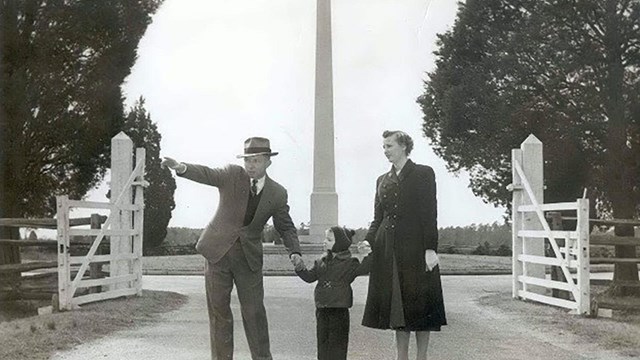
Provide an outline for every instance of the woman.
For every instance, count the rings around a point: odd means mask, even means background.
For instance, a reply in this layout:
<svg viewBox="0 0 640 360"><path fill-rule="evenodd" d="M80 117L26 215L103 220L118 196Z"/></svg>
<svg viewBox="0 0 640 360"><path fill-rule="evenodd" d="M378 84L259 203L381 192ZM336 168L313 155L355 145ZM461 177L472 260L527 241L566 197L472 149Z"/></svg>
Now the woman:
<svg viewBox="0 0 640 360"><path fill-rule="evenodd" d="M372 261L367 300L362 325L374 328L395 330L398 360L407 360L410 335L411 330L416 333L417 347L417 359L426 359L430 331L439 331L446 321L438 262L436 253L438 240L437 227L436 185L434 172L431 167L413 163L408 157L414 145L410 136L400 131L384 131L383 136L384 154L392 164L391 170L377 178L374 218L365 238L372 246Z"/></svg>

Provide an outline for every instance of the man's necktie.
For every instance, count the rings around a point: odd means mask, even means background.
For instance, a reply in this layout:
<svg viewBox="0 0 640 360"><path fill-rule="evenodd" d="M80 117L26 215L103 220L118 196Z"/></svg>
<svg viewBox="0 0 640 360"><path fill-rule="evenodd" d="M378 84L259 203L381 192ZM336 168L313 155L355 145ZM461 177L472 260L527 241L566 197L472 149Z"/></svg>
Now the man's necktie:
<svg viewBox="0 0 640 360"><path fill-rule="evenodd" d="M257 195L257 184L258 180L256 179L252 179L251 191L253 196Z"/></svg>

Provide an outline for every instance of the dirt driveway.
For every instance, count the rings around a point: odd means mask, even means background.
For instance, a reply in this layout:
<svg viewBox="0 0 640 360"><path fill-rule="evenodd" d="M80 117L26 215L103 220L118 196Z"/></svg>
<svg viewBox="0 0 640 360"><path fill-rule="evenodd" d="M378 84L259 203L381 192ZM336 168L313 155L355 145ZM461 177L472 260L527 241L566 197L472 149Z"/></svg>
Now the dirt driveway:
<svg viewBox="0 0 640 360"><path fill-rule="evenodd" d="M509 359L540 360L552 359L559 360L598 359L616 360L629 358L600 348L593 342L552 326L541 326L519 320L495 307L481 305L478 299L509 291L512 277L503 275L487 276L443 276L445 302L449 324L440 332L432 335L429 353L429 360ZM163 315L162 321L154 325L116 333L95 342L84 344L70 351L55 355L54 360L117 359L165 359L178 360L209 359L208 321L205 305L203 276L145 276L144 287L148 289L174 291L190 296L189 303L179 310ZM269 320L272 352L275 360L296 360L315 359L315 325L313 295L313 284L307 284L295 277L271 277L265 277L265 299ZM384 360L394 359L393 332L365 328L360 325L366 294L368 278L362 277L354 283L355 304L351 312L351 327L349 359ZM244 335L237 301L234 294L235 337L236 359L250 359L248 348Z"/></svg>

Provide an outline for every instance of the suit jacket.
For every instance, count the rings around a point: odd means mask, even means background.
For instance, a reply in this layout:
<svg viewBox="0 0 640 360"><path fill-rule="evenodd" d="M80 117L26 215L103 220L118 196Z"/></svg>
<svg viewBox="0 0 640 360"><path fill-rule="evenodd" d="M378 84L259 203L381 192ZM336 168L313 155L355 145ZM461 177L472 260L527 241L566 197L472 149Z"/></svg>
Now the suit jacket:
<svg viewBox="0 0 640 360"><path fill-rule="evenodd" d="M296 229L289 214L288 196L285 188L267 176L261 194L261 198L252 221L248 226L242 226L250 193L250 178L243 167L236 165L228 165L222 168L210 168L205 166L193 164L186 164L187 170L179 176L204 184L219 188L220 198L218 208L214 216L204 229L196 245L196 250L211 262L216 264L227 252L236 240L240 241L249 265L253 271L261 269L263 261L262 234L265 225L269 218L273 218L274 227L283 239L284 244L289 253L301 253Z"/></svg>

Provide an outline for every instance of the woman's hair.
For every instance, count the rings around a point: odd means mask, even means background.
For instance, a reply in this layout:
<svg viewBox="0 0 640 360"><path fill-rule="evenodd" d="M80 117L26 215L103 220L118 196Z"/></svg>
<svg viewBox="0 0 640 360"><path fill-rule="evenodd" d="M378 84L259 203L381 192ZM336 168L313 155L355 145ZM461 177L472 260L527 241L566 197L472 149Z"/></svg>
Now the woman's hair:
<svg viewBox="0 0 640 360"><path fill-rule="evenodd" d="M412 138L406 133L402 131L396 130L393 131L385 130L382 135L385 139L391 136L395 135L395 139L398 144L406 147L405 152L406 155L409 156L413 148L414 144Z"/></svg>

